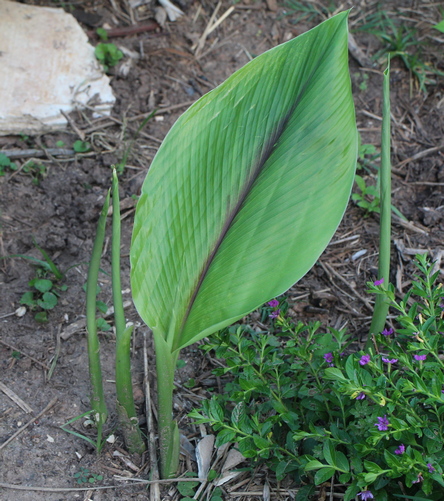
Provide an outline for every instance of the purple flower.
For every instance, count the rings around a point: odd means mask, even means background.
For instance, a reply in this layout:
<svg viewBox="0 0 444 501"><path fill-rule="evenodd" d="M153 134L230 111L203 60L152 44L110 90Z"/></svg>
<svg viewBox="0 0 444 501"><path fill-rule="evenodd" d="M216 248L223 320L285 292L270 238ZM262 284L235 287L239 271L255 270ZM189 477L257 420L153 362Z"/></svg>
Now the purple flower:
<svg viewBox="0 0 444 501"><path fill-rule="evenodd" d="M428 355L414 355L414 359L418 361L422 361L426 360L427 356Z"/></svg>
<svg viewBox="0 0 444 501"><path fill-rule="evenodd" d="M392 328L388 328L390 329L385 329L380 333L385 336L389 336L393 334L394 334L394 329Z"/></svg>
<svg viewBox="0 0 444 501"><path fill-rule="evenodd" d="M422 473L418 474L417 480L413 481L412 483L414 484L422 482L424 480L422 474L420 474Z"/></svg>
<svg viewBox="0 0 444 501"><path fill-rule="evenodd" d="M378 423L375 423L375 426L377 426L379 431L386 431L388 430L389 422L385 414L384 417L378 417Z"/></svg>
<svg viewBox="0 0 444 501"><path fill-rule="evenodd" d="M374 497L371 491L367 490L365 491L361 491L363 492L358 493L358 496L360 496L362 501L374 499Z"/></svg>
<svg viewBox="0 0 444 501"><path fill-rule="evenodd" d="M270 307L274 307L273 308L278 306L279 305L279 301L275 299L272 300L267 303Z"/></svg>
<svg viewBox="0 0 444 501"><path fill-rule="evenodd" d="M432 472L436 471L434 467L433 467L431 463L427 463L427 466L429 473L434 473Z"/></svg>
<svg viewBox="0 0 444 501"><path fill-rule="evenodd" d="M359 361L360 365L364 366L365 365L369 363L371 358L370 355L366 354L364 354Z"/></svg>
<svg viewBox="0 0 444 501"><path fill-rule="evenodd" d="M275 319L279 316L280 312L280 309L277 310L270 313L269 318L274 319Z"/></svg>
<svg viewBox="0 0 444 501"><path fill-rule="evenodd" d="M333 355L330 351L329 353L324 354L323 357L327 363L332 363L334 359Z"/></svg>
<svg viewBox="0 0 444 501"><path fill-rule="evenodd" d="M366 398L366 394L364 392L360 392L356 398L356 400L362 400Z"/></svg>
<svg viewBox="0 0 444 501"><path fill-rule="evenodd" d="M394 359L390 359L383 357L382 356L382 361L389 364L393 364L398 362L398 359L392 358Z"/></svg>
<svg viewBox="0 0 444 501"><path fill-rule="evenodd" d="M400 444L398 448L393 452L398 455L402 455L405 451L405 446L404 444Z"/></svg>
<svg viewBox="0 0 444 501"><path fill-rule="evenodd" d="M374 281L374 286L379 286L383 284L384 282L384 278L381 278L381 279ZM371 499L370 497L369 499Z"/></svg>

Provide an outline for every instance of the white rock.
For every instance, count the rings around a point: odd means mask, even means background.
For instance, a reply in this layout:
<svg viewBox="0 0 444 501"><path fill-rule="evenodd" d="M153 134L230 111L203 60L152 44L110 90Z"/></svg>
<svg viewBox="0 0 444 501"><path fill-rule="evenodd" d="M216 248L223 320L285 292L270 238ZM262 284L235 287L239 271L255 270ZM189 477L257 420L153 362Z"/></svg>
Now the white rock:
<svg viewBox="0 0 444 501"><path fill-rule="evenodd" d="M109 78L104 74L94 55L94 48L88 42L87 36L72 15L59 8L38 7L4 0L0 0L0 64L2 71L0 82L0 135L19 133L33 134L64 128L67 123L60 110L68 113L78 106L89 104L101 115L109 114L115 101L109 82Z"/></svg>

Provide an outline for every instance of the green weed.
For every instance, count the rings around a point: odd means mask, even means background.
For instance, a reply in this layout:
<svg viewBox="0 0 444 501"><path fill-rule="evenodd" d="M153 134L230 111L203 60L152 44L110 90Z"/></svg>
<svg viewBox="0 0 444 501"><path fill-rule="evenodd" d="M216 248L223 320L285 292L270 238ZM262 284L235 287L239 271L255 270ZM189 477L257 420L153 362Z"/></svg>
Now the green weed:
<svg viewBox="0 0 444 501"><path fill-rule="evenodd" d="M89 142L78 140L76 140L73 144L72 149L77 153L85 153L90 151L91 150L91 146Z"/></svg>
<svg viewBox="0 0 444 501"><path fill-rule="evenodd" d="M103 28L100 27L96 29L96 33L103 42L106 42L108 39L108 35L107 31Z"/></svg>
<svg viewBox="0 0 444 501"><path fill-rule="evenodd" d="M372 185L367 185L365 179L356 173L355 180L356 184L359 190L359 192L352 194L352 200L355 201L358 206L364 209L364 213L365 217L369 216L373 212L380 213L380 204L379 191L376 186Z"/></svg>
<svg viewBox="0 0 444 501"><path fill-rule="evenodd" d="M392 59L397 58L401 59L405 67L417 80L421 91L426 92L426 85L431 85L437 83L428 76L433 74L443 76L444 73L423 60L423 53L424 43L418 39L417 30L413 27L409 26L403 22L390 18L385 11L380 11L367 17L365 23L358 28L358 31L364 31L374 35L379 39L383 46L373 57L373 59L385 63L388 55Z"/></svg>
<svg viewBox="0 0 444 501"><path fill-rule="evenodd" d="M99 43L95 49L95 55L96 57L102 65L105 72L107 72L109 68L115 66L123 57L123 53L112 43Z"/></svg>
<svg viewBox="0 0 444 501"><path fill-rule="evenodd" d="M39 250L42 255L43 259L38 259L31 256L20 254L8 256L6 257L20 257L32 261L36 266L35 273L35 277L27 283L32 288L21 296L20 304L27 306L32 311L36 312L34 317L37 322L48 322L48 311L54 309L57 304L60 293L67 290L67 285L59 283L65 278L64 273L60 271L51 259L45 250L39 246L34 242L35 247Z"/></svg>
<svg viewBox="0 0 444 501"><path fill-rule="evenodd" d="M18 169L17 165L8 158L4 153L0 153L0 177L5 175L7 170L8 169L14 171Z"/></svg>
<svg viewBox="0 0 444 501"><path fill-rule="evenodd" d="M92 473L89 469L84 467L80 467L79 471L74 474L73 476L76 481L78 484L89 483L91 484L96 482L99 481L103 480L103 476Z"/></svg>
<svg viewBox="0 0 444 501"><path fill-rule="evenodd" d="M67 290L67 285L57 285L57 282L43 277L47 275L45 271L41 268L36 268L36 277L29 281L28 284L31 288L31 290L24 293L20 300L20 304L27 306L32 311L36 311L34 318L39 322L48 322L48 311L53 309L57 306L60 293Z"/></svg>
<svg viewBox="0 0 444 501"><path fill-rule="evenodd" d="M366 91L368 88L368 81L369 77L367 73L363 72L364 73L356 72L355 71L354 76L357 81L359 81L358 86L358 88L362 91Z"/></svg>
<svg viewBox="0 0 444 501"><path fill-rule="evenodd" d="M47 169L45 165L29 160L23 165L21 170L25 173L30 175L32 179L32 183L35 185L39 185L42 180L46 177L47 173Z"/></svg>

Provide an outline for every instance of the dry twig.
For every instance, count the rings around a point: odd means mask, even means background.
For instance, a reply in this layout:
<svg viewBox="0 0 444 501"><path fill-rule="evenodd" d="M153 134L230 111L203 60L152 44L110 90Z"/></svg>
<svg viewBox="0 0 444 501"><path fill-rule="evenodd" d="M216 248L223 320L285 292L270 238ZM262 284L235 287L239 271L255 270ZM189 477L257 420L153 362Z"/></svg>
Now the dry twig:
<svg viewBox="0 0 444 501"><path fill-rule="evenodd" d="M9 388L1 382L0 383L0 390L4 392L9 398L27 413L29 413L33 412L33 409Z"/></svg>

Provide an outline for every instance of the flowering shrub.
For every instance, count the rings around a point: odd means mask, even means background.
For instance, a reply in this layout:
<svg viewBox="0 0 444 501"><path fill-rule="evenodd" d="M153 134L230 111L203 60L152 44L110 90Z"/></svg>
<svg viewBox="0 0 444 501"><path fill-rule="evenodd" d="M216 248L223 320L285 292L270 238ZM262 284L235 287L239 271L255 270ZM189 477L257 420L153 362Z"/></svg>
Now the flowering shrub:
<svg viewBox="0 0 444 501"><path fill-rule="evenodd" d="M234 441L245 457L265 461L279 480L290 474L302 486L296 500L310 499L315 486L332 479L343 485L344 501L374 499L380 501L399 498L410 499L442 499L444 458L443 444L444 438L444 309L442 284L436 285L437 275L424 257L417 256L416 265L421 272L402 301L397 302L393 288L381 282L368 284L371 292L383 295L398 312L397 329L385 329L374 338L373 348L363 352L352 343L345 332L332 329L322 333L319 322L309 325L293 324L286 316L286 300L268 302L262 313L272 318L270 332L257 332L246 326L228 328L217 335L203 348L207 351L214 350L217 357L225 359L227 367L216 369L215 373L226 379L225 394L215 396L190 414L199 423L209 423L217 433L217 445Z"/></svg>

